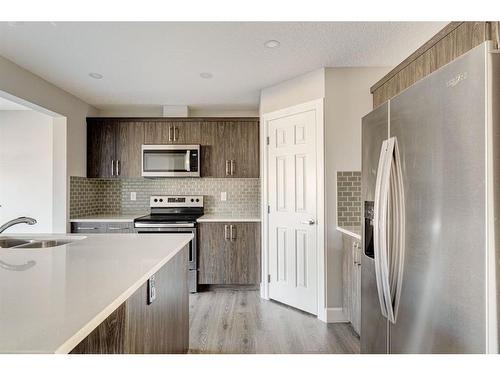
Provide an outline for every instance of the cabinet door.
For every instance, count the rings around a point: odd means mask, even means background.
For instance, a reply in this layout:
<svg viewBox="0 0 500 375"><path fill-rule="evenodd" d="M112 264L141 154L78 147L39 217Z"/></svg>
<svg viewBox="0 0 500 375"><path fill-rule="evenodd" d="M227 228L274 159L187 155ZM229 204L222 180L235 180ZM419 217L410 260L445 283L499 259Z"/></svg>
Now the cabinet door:
<svg viewBox="0 0 500 375"><path fill-rule="evenodd" d="M111 120L99 119L89 119L87 122L87 177L114 177L115 173L114 163L115 157L115 127Z"/></svg>
<svg viewBox="0 0 500 375"><path fill-rule="evenodd" d="M260 227L259 223L229 223L230 227L230 237L232 236L230 243L228 255L226 261L226 265L227 283L232 284L260 284Z"/></svg>
<svg viewBox="0 0 500 375"><path fill-rule="evenodd" d="M352 282L353 262L352 241L350 236L344 234L342 235L343 243L343 251L342 274L342 285L343 305L343 309L345 314L348 321L352 321Z"/></svg>
<svg viewBox="0 0 500 375"><path fill-rule="evenodd" d="M199 284L260 284L260 223L239 223L201 223L199 227L200 229L199 240Z"/></svg>
<svg viewBox="0 0 500 375"><path fill-rule="evenodd" d="M146 144L173 144L173 130L174 124L170 121L145 121L144 124L144 133L145 131L144 142Z"/></svg>
<svg viewBox="0 0 500 375"><path fill-rule="evenodd" d="M173 123L173 143L178 144L201 144L201 126L200 122L194 121L184 121L182 122L177 122Z"/></svg>
<svg viewBox="0 0 500 375"><path fill-rule="evenodd" d="M200 223L199 228L199 249L198 253L199 259L199 271L198 280L199 284L223 284L227 283L227 269L226 264L229 251L229 246L228 233L226 229L228 227L226 223Z"/></svg>
<svg viewBox="0 0 500 375"><path fill-rule="evenodd" d="M228 145L226 158L231 161L230 170L231 172L229 177L249 177L259 178L259 122L257 121L236 121L230 124L229 127L230 140Z"/></svg>
<svg viewBox="0 0 500 375"><path fill-rule="evenodd" d="M226 122L212 121L207 121L202 123L201 128L201 173L202 177L226 177L229 171L229 167L227 162L227 150L230 142L229 137L230 123Z"/></svg>
<svg viewBox="0 0 500 375"><path fill-rule="evenodd" d="M116 123L115 128L116 136L116 162L117 164L115 172L119 177L140 177L142 173L141 162L141 147L144 142L144 124L140 122L121 121Z"/></svg>
<svg viewBox="0 0 500 375"><path fill-rule="evenodd" d="M359 241L352 241L352 256L353 260L352 264L351 283L351 297L352 295L351 304L351 322L354 329L360 335L361 315L361 247Z"/></svg>

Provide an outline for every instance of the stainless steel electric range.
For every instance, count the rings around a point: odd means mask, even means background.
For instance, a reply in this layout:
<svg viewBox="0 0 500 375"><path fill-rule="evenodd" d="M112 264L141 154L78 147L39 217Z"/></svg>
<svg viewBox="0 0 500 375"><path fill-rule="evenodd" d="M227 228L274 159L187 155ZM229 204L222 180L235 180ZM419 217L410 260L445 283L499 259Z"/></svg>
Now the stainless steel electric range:
<svg viewBox="0 0 500 375"><path fill-rule="evenodd" d="M189 289L191 293L197 292L197 275L198 271L197 256L197 219L202 216L204 212L203 203L203 196L150 196L150 202L151 214L134 219L134 226L137 233L148 233L152 234L159 233L192 233L194 237L190 244L189 249L188 265L189 269Z"/></svg>

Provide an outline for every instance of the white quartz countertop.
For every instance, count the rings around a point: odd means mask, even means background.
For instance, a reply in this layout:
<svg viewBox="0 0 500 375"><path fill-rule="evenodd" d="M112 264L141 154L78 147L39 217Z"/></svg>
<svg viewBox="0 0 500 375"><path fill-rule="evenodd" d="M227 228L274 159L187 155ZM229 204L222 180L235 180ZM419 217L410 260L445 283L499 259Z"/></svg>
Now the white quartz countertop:
<svg viewBox="0 0 500 375"><path fill-rule="evenodd" d="M133 222L135 218L136 218L149 214L146 212L138 212L136 213L128 214L94 215L74 218L70 219L70 222Z"/></svg>
<svg viewBox="0 0 500 375"><path fill-rule="evenodd" d="M45 238L74 240L70 244L44 249L0 249L0 353L66 353L70 351L155 273L182 249L193 238L192 234L110 234L76 235L63 234L59 235L24 235L30 238L41 239ZM20 235L7 235L0 238L24 237Z"/></svg>
<svg viewBox="0 0 500 375"><path fill-rule="evenodd" d="M336 228L336 229L343 233L348 235L358 240L361 240L361 227L341 226L339 227Z"/></svg>
<svg viewBox="0 0 500 375"><path fill-rule="evenodd" d="M226 214L206 214L198 218L197 222L260 222L261 220L260 215L256 214L251 214L247 215L241 214L242 215Z"/></svg>

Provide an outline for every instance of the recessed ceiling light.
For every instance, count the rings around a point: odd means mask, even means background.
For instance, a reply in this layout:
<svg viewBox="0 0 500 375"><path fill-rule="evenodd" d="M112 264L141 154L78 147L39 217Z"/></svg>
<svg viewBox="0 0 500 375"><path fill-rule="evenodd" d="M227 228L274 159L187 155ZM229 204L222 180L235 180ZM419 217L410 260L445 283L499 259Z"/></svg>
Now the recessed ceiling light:
<svg viewBox="0 0 500 375"><path fill-rule="evenodd" d="M89 76L92 78L97 79L102 79L103 77L104 76L98 73L92 72L90 74L89 72Z"/></svg>
<svg viewBox="0 0 500 375"><path fill-rule="evenodd" d="M213 78L213 74L209 72L202 72L201 74L200 72L200 77L204 79L209 79Z"/></svg>
<svg viewBox="0 0 500 375"><path fill-rule="evenodd" d="M280 42L276 40L269 40L264 43L265 47L270 48L278 48L280 46Z"/></svg>

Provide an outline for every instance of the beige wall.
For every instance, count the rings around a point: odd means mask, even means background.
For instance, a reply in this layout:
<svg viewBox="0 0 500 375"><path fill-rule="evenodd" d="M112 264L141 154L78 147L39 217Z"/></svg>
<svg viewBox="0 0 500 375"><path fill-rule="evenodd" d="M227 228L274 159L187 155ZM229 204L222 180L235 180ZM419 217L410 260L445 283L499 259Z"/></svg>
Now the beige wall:
<svg viewBox="0 0 500 375"><path fill-rule="evenodd" d="M97 110L93 107L74 96L4 58L0 56L0 95L9 99L46 114L53 118L53 152L54 168L53 172L54 194L54 204L53 208L54 218L53 232L65 232L68 228L67 220L69 216L69 176L86 176L86 116L97 116Z"/></svg>
<svg viewBox="0 0 500 375"><path fill-rule="evenodd" d="M327 301L326 306L330 308L342 307L342 235L337 231L336 170L361 170L361 117L371 111L372 97L369 90L372 84L388 72L391 68L322 68L261 91L260 115L316 99L324 98L325 138L325 201L326 226L325 230L326 242L326 293Z"/></svg>
<svg viewBox="0 0 500 375"><path fill-rule="evenodd" d="M327 221L326 236L327 258L327 307L340 307L342 303L342 234L336 230L337 224L337 186L336 175L337 171L361 171L361 118L372 110L372 96L369 90L371 86L388 72L391 68L325 68L325 153L326 215Z"/></svg>
<svg viewBox="0 0 500 375"><path fill-rule="evenodd" d="M97 110L93 107L74 96L4 58L0 56L0 90L62 116L66 117L67 121L67 175L86 176L86 116L97 116Z"/></svg>
<svg viewBox="0 0 500 375"><path fill-rule="evenodd" d="M264 114L313 100L325 97L325 70L321 68L303 75L264 89L261 91L260 106L260 113Z"/></svg>
<svg viewBox="0 0 500 375"><path fill-rule="evenodd" d="M37 220L37 224L33 226L20 225L7 229L8 233L51 233L53 229L53 199L54 195L53 172L53 119L49 116L30 110L0 110L0 224L20 216L31 216Z"/></svg>

